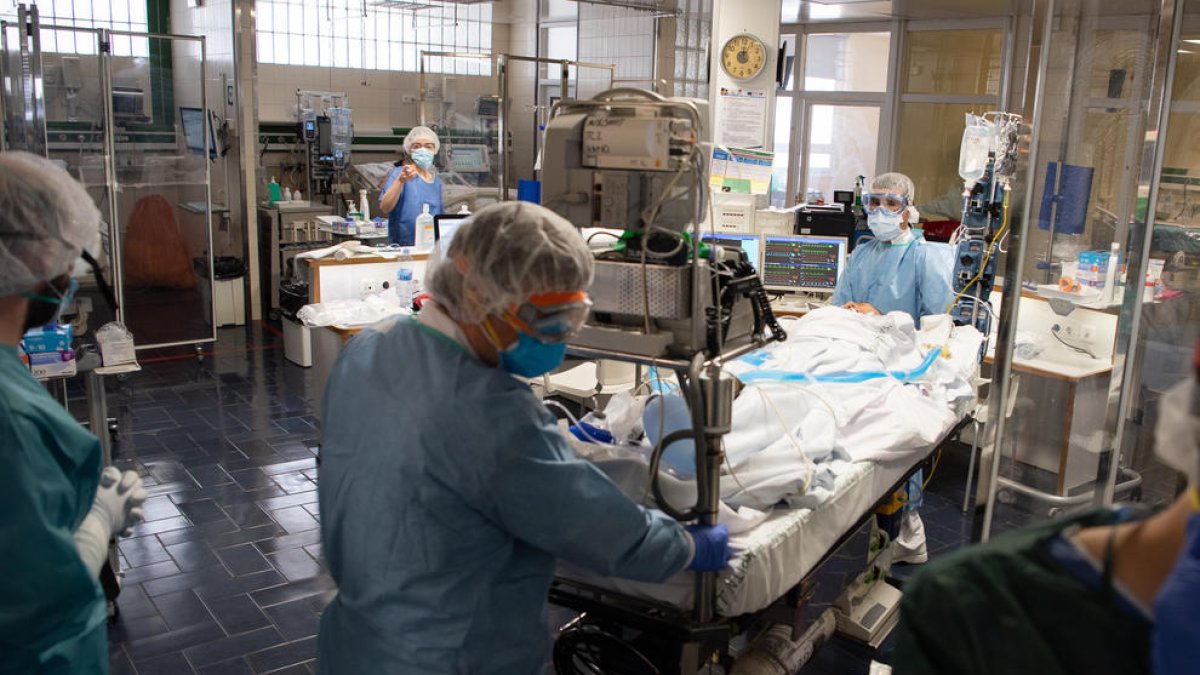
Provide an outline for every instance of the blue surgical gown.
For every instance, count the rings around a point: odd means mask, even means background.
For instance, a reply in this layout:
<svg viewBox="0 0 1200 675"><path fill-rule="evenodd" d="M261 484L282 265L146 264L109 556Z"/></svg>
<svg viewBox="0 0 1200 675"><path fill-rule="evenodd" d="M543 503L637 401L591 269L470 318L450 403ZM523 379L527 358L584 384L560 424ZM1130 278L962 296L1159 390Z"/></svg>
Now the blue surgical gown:
<svg viewBox="0 0 1200 675"><path fill-rule="evenodd" d="M389 243L405 246L415 246L415 220L423 211L423 204L429 204L429 211L433 216L443 213L443 185L439 175L435 174L433 182L427 182L418 175L404 184L397 204L388 215L388 223ZM381 199L397 178L403 167L393 167L385 182L381 193Z"/></svg>
<svg viewBox="0 0 1200 675"><path fill-rule="evenodd" d="M5 549L0 556L0 673L88 674L109 672L105 601L99 582L90 575L75 547L73 535L93 503L102 466L102 455L98 440L78 424L30 374L11 345L0 345L0 460L5 479L0 495L0 541Z"/></svg>
<svg viewBox="0 0 1200 675"><path fill-rule="evenodd" d="M848 302L869 303L882 313L901 311L910 314L919 327L921 316L945 313L953 296L951 277L953 269L953 250L946 244L928 242L918 238L902 245L892 245L876 240L871 240L859 245L851 255L846 269L838 281L830 303L838 307Z"/></svg>
<svg viewBox="0 0 1200 675"><path fill-rule="evenodd" d="M684 568L691 554L691 540L681 526L661 513L638 507L592 464L575 459L550 415L523 382L483 363L444 335L405 319L395 319L361 333L346 346L332 371L325 397L319 490L323 551L339 591L321 617L317 672L330 674L385 673L529 675L542 672L550 653L547 595L557 557L608 575L659 582Z"/></svg>

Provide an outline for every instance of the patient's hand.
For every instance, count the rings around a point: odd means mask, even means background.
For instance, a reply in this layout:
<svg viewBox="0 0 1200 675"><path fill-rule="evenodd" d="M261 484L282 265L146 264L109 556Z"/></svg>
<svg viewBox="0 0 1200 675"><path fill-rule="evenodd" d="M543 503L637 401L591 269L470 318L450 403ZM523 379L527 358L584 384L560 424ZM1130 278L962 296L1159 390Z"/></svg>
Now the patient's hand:
<svg viewBox="0 0 1200 675"><path fill-rule="evenodd" d="M842 308L850 309L859 313L867 315L880 315L880 313L873 305L866 303L847 302Z"/></svg>

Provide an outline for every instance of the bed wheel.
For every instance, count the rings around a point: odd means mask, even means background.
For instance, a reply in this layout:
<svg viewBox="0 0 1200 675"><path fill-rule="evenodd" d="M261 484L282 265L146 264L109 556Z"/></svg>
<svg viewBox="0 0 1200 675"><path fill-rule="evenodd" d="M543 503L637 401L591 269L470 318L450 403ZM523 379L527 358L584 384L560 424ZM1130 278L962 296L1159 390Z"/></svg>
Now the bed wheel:
<svg viewBox="0 0 1200 675"><path fill-rule="evenodd" d="M644 655L631 644L593 624L581 624L560 632L555 641L553 652L554 667L556 675L660 675L660 670Z"/></svg>

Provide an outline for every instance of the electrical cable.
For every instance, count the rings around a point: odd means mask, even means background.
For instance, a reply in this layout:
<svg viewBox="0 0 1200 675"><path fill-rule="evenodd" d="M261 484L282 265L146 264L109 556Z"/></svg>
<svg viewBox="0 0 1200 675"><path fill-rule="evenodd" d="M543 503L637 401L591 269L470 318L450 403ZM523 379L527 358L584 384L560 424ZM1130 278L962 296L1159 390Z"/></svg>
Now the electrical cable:
<svg viewBox="0 0 1200 675"><path fill-rule="evenodd" d="M1087 349L1068 343L1059 335L1060 327L1057 323L1051 328L1051 332L1058 342L1078 353L1084 354L1093 359L1098 359L1095 355Z"/></svg>

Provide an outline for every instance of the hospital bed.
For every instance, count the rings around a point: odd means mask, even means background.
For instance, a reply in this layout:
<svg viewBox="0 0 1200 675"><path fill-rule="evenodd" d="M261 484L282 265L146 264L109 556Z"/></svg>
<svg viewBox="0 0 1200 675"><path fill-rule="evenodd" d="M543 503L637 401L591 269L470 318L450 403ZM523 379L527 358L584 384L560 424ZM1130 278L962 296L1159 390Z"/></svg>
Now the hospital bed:
<svg viewBox="0 0 1200 675"><path fill-rule="evenodd" d="M827 497L813 506L771 508L765 521L730 538L735 555L727 569L718 575L713 620L701 623L693 610L696 587L693 574L685 571L660 584L608 578L577 567L561 564L550 592L551 602L583 614L561 631L556 642L555 661L558 673L612 672L631 673L695 673L714 656L728 656L730 639L757 625L790 624L797 637L804 626L798 625L815 571L871 518L946 439L953 437L968 420L962 399L953 412L937 420L937 428L924 431L927 442L906 445L900 452L881 449L839 471ZM801 335L805 332L794 324L788 326L789 335ZM618 483L626 492L641 490ZM866 443L860 434L854 442ZM977 343L959 345L964 350Z"/></svg>

